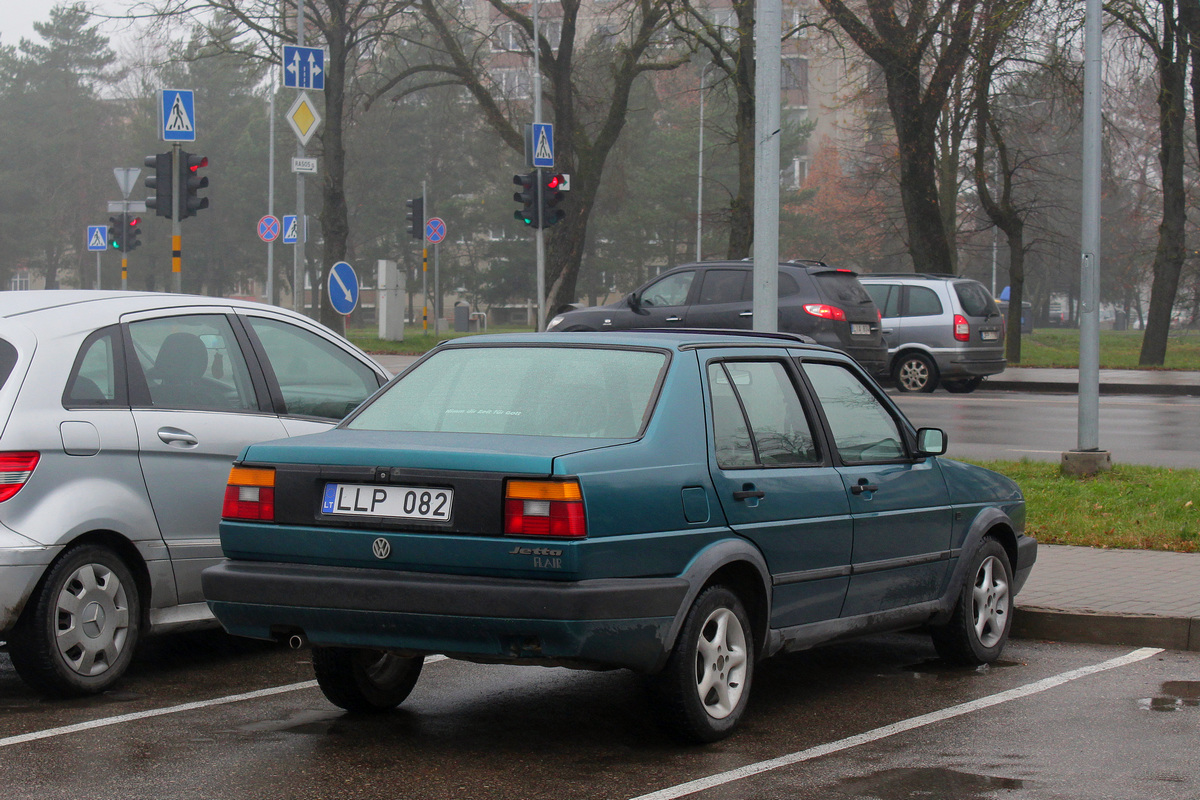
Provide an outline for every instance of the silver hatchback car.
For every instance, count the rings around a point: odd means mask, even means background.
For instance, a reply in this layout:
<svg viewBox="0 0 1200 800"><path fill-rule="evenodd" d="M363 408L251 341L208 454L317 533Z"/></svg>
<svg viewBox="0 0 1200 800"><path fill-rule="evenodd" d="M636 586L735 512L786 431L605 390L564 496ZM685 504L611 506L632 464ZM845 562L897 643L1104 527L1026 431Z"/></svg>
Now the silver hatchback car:
<svg viewBox="0 0 1200 800"><path fill-rule="evenodd" d="M107 689L124 673L142 635L216 625L201 593L200 571L221 559L218 529L230 465L247 443L327 430L387 380L387 373L349 342L301 315L268 305L215 298L135 292L0 292L0 634L18 674L33 687L50 696L86 695Z"/></svg>
<svg viewBox="0 0 1200 800"><path fill-rule="evenodd" d="M933 392L941 383L949 392L968 393L978 388L986 376L1002 372L1006 366L1004 347L1004 320L990 292L979 281L948 275L917 273L860 275L859 280L881 311L884 337L888 350L887 368L879 377L891 378L901 392Z"/></svg>

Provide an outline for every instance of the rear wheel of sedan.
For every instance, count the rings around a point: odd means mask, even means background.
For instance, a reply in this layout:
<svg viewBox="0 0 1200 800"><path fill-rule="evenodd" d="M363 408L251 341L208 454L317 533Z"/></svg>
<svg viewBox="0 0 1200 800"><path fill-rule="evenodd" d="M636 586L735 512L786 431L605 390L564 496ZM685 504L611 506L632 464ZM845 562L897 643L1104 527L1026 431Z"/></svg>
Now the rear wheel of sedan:
<svg viewBox="0 0 1200 800"><path fill-rule="evenodd" d="M319 686L328 700L347 711L365 713L388 711L396 707L408 697L418 680L423 664L422 657L404 657L386 651L335 647L314 647L312 652L314 669Z"/></svg>
<svg viewBox="0 0 1200 800"><path fill-rule="evenodd" d="M139 638L141 617L141 602L139 588L128 566L114 551L100 545L83 545L65 552L43 578L10 637L9 648L14 668L25 682L47 695L62 697L89 695L103 691L115 683L127 669Z"/></svg>
<svg viewBox="0 0 1200 800"><path fill-rule="evenodd" d="M973 376L965 379L945 380L941 383L947 391L953 393L970 393L976 390L982 384L983 378L980 376Z"/></svg>
<svg viewBox="0 0 1200 800"><path fill-rule="evenodd" d="M652 686L660 700L666 724L685 739L698 742L713 742L728 736L739 722L747 705L755 661L755 651L751 626L743 605L737 595L722 585L703 590L690 609L665 669L654 678Z"/></svg>
<svg viewBox="0 0 1200 800"><path fill-rule="evenodd" d="M922 353L914 352L902 355L897 361L894 367L893 375L896 386L901 392L911 392L924 393L933 392L938 384L938 370L932 359Z"/></svg>
<svg viewBox="0 0 1200 800"><path fill-rule="evenodd" d="M933 628L932 635L935 648L944 661L959 665L974 666L993 662L999 657L1007 640L1011 626L1013 601L1011 586L1011 569L1007 553L1002 545L994 538L986 537L973 557L952 615L947 624Z"/></svg>

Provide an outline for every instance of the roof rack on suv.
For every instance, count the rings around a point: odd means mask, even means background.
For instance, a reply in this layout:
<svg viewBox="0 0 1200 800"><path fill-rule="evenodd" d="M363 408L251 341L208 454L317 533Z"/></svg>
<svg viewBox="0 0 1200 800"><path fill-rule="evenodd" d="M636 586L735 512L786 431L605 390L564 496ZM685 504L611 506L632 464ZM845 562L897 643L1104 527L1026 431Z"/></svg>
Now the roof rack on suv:
<svg viewBox="0 0 1200 800"><path fill-rule="evenodd" d="M904 272L887 272L885 273L863 273L860 277L869 278L901 278L924 279L958 279L964 276L946 273L936 273L916 272L912 273Z"/></svg>

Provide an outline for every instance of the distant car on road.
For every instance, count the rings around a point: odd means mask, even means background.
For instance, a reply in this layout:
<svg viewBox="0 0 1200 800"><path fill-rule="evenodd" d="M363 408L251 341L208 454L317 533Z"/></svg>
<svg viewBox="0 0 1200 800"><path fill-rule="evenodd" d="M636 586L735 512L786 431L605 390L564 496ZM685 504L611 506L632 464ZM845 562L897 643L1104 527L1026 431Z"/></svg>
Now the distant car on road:
<svg viewBox="0 0 1200 800"><path fill-rule="evenodd" d="M604 306L575 309L556 315L547 326L550 331L603 331L645 328L674 328L750 329L752 322L752 289L753 265L746 261L709 261L683 265L668 271L614 303ZM804 334L820 344L843 350L873 372L883 367L887 352L880 330L880 313L851 270L830 266L818 261L792 261L778 265L778 330L785 332Z"/></svg>
<svg viewBox="0 0 1200 800"><path fill-rule="evenodd" d="M475 336L438 346L328 433L250 445L230 472L220 536L227 560L203 572L204 591L215 614L232 634L313 645L312 663L327 699L349 711L383 711L402 703L417 681L426 653L488 663L630 669L649 675L666 723L689 740L712 741L730 734L744 713L759 658L870 632L929 626L938 652L952 663L979 665L998 658L1009 634L1014 597L1032 570L1037 543L1023 534L1025 501L1013 481L985 469L941 458L947 442L940 429L915 429L865 371L845 354L789 335L682 330Z"/></svg>
<svg viewBox="0 0 1200 800"><path fill-rule="evenodd" d="M978 281L947 275L916 273L862 275L860 281L882 311L883 331L888 351L888 360L882 375L890 377L901 392L933 392L941 383L949 392L968 393L978 388L986 376L1001 373L1005 368L1004 319L989 291Z"/></svg>
<svg viewBox="0 0 1200 800"><path fill-rule="evenodd" d="M218 531L223 489L232 461L249 442L327 430L387 380L387 373L349 342L298 314L262 304L206 297L134 292L34 291L0 293L0 632L19 676L46 695L79 695L103 691L120 678L144 634L217 625L201 595L200 571L221 558Z"/></svg>

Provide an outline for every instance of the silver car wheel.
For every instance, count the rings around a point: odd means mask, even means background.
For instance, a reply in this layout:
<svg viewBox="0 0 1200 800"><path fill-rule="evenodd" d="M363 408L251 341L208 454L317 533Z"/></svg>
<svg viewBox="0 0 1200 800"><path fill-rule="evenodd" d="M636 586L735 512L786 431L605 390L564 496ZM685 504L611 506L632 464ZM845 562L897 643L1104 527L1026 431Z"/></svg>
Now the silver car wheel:
<svg viewBox="0 0 1200 800"><path fill-rule="evenodd" d="M746 685L747 657L746 636L738 617L728 608L718 608L711 613L702 626L696 653L696 689L701 703L708 715L715 719L724 719L737 707Z"/></svg>
<svg viewBox="0 0 1200 800"><path fill-rule="evenodd" d="M931 361L925 356L918 354L913 354L903 357L897 364L895 379L898 388L904 392L927 392L936 386L936 371Z"/></svg>
<svg viewBox="0 0 1200 800"><path fill-rule="evenodd" d="M86 676L100 675L111 668L126 647L130 628L129 604L125 589L117 575L102 564L90 563L78 567L64 583L56 601L55 641L58 651L66 665L76 673Z"/></svg>
<svg viewBox="0 0 1200 800"><path fill-rule="evenodd" d="M1010 607L1009 586L1005 577L1006 573L1003 567L995 557L989 556L981 564L975 579L973 593L973 615L975 631L979 641L984 647L991 648L1001 641L1007 629Z"/></svg>

